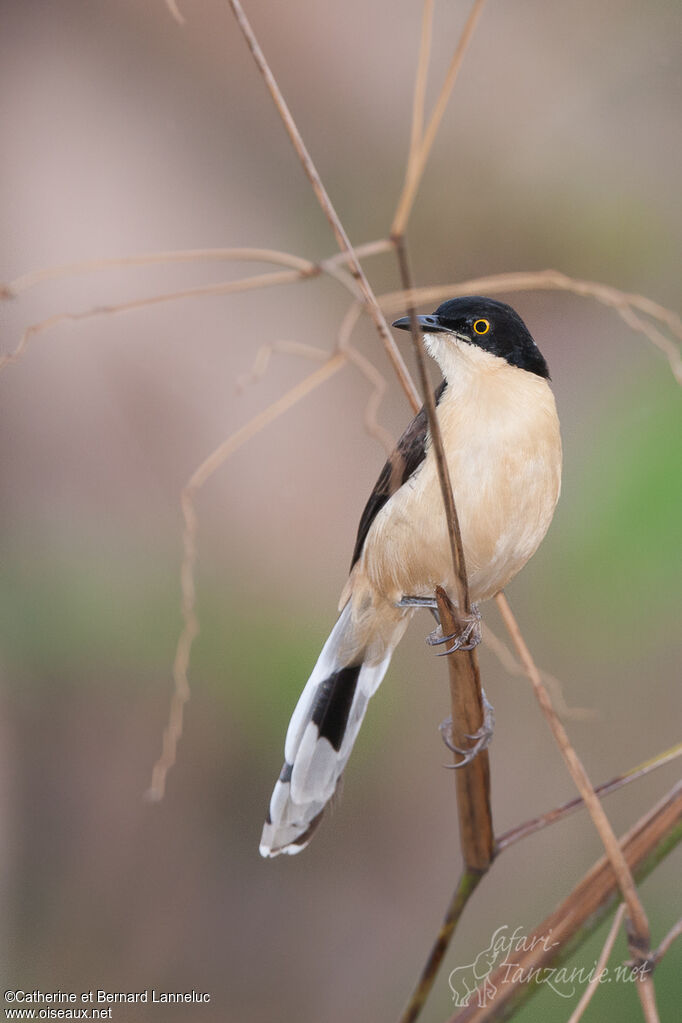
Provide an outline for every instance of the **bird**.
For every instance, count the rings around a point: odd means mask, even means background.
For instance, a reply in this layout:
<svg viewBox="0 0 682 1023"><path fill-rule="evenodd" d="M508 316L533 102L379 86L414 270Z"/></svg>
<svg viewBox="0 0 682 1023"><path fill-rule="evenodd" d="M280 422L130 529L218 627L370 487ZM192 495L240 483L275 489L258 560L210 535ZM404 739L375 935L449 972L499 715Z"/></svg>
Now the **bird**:
<svg viewBox="0 0 682 1023"><path fill-rule="evenodd" d="M339 603L340 613L296 705L286 733L284 765L274 787L259 846L263 857L299 853L308 843L344 771L370 699L382 681L394 651L418 606L435 607L435 587L442 587L456 604L457 586L435 456L431 442L425 408L421 409L402 435L383 468L360 519L349 575ZM525 323L511 306L486 296L463 296L444 301L433 314L416 316L427 353L438 363L443 379L435 391L436 411L460 526L471 601L474 608L506 587L536 551L548 529L560 494L562 458L560 427L548 367ZM395 329L410 330L411 318L406 316L391 324Z"/></svg>

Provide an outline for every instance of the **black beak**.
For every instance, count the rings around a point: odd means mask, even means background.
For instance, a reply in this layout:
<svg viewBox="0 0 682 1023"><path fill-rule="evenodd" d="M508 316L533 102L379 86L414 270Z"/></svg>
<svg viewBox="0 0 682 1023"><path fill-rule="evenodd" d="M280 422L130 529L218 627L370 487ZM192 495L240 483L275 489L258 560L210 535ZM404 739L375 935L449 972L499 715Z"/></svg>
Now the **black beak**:
<svg viewBox="0 0 682 1023"><path fill-rule="evenodd" d="M438 332L446 329L441 326L437 316L433 315L420 315L416 317L416 321L424 332ZM410 331L411 327L411 320L408 315L393 322L392 327Z"/></svg>

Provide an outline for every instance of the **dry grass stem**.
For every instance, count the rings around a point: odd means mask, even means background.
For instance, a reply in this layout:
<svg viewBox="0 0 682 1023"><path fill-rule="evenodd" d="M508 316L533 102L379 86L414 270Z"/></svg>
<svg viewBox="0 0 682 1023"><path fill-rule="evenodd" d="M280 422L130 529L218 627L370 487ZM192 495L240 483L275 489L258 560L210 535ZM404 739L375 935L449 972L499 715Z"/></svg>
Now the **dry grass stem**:
<svg viewBox="0 0 682 1023"><path fill-rule="evenodd" d="M192 644L199 630L196 607L195 573L197 554L197 520L195 508L196 494L210 477L240 448L249 440L272 423L318 386L337 372L346 362L345 354L337 351L325 363L227 438L210 454L192 474L181 495L181 505L184 522L183 535L183 556L181 568L181 581L183 628L178 641L173 669L174 690L168 724L164 733L161 755L153 768L152 779L147 795L149 799L156 801L163 797L168 772L175 762L178 742L182 733L184 706L189 697L188 668Z"/></svg>
<svg viewBox="0 0 682 1023"><path fill-rule="evenodd" d="M178 25L183 26L186 24L186 19L182 14L175 0L165 0L166 5L172 17Z"/></svg>
<svg viewBox="0 0 682 1023"><path fill-rule="evenodd" d="M423 134L426 87L427 87L434 5L434 0L424 0L419 51L413 98L411 133L406 168L406 180L412 180L415 162Z"/></svg>
<svg viewBox="0 0 682 1023"><path fill-rule="evenodd" d="M584 768L551 704L550 698L504 594L500 593L495 598L518 655L524 666L560 751L584 801L601 839L616 876L628 911L630 949L635 962L646 961L650 955L650 933L648 921L637 892L631 872L614 832ZM650 993L644 990L649 984L643 978L637 986L647 1022L658 1018L651 1007Z"/></svg>
<svg viewBox="0 0 682 1023"><path fill-rule="evenodd" d="M465 870L460 879L447 908L443 921L421 974L397 1023L415 1023L423 1008L433 987L436 977L449 946L453 935L466 906L484 875L477 871Z"/></svg>
<svg viewBox="0 0 682 1023"><path fill-rule="evenodd" d="M539 669L541 678L550 692L561 717L574 720L583 720L594 719L597 715L595 710L591 708L571 707L566 703L563 693L563 685L560 679L543 669ZM514 656L506 643L493 632L488 623L484 622L482 626L482 640L485 646L495 655L502 666L510 675L517 677L526 677L525 669Z"/></svg>
<svg viewBox="0 0 682 1023"><path fill-rule="evenodd" d="M176 648L173 669L174 688L168 720L162 743L162 752L153 769L151 782L147 795L152 801L163 798L168 772L175 763L178 743L181 738L184 708L190 694L188 671L191 648L200 628L196 614L195 572L197 552L197 518L195 508L195 497L198 490L235 451L332 375L346 360L354 365L373 387L362 418L366 429L389 453L395 444L393 438L377 421L376 415L387 384L386 379L367 358L350 344L350 335L363 307L356 302L352 305L339 330L336 351L332 353L307 345L283 341L260 347L250 374L238 378L237 386L242 388L264 376L274 350L325 362L321 369L312 374L227 438L194 472L181 494L181 506L183 517L183 557L181 567L181 583L183 626Z"/></svg>
<svg viewBox="0 0 682 1023"><path fill-rule="evenodd" d="M496 839L496 848L499 853L521 839L558 821L585 806L583 797L578 796L543 814L509 830ZM594 791L600 798L616 791L664 766L682 755L682 742L645 762L607 782L595 787Z"/></svg>
<svg viewBox="0 0 682 1023"><path fill-rule="evenodd" d="M401 354L390 332L385 319L351 243L321 180L300 133L251 27L238 0L229 0L236 19L288 133L300 161L331 227L341 250L347 254L349 267L360 288L368 310L405 392L413 404L415 411L419 406L418 395Z"/></svg>
<svg viewBox="0 0 682 1023"><path fill-rule="evenodd" d="M273 354L283 354L289 356L298 356L312 360L322 362L328 359L330 354L327 350L294 341L280 340L269 344L262 345L258 350L250 371L237 377L236 388L239 393L243 393L248 387L258 382L266 375Z"/></svg>
<svg viewBox="0 0 682 1023"><path fill-rule="evenodd" d="M349 344L345 344L341 349L348 359L368 381L373 386L363 414L363 424L366 432L376 440L389 456L395 446L395 440L392 434L378 422L377 416L380 405L388 385L385 376L358 350Z"/></svg>
<svg viewBox="0 0 682 1023"><path fill-rule="evenodd" d="M408 163L405 182L397 207L390 233L392 238L399 237L404 234L412 207L417 194L423 173L465 54L467 50L486 0L475 0L454 53L443 85L437 99L426 129L413 158ZM421 70L416 85L420 85ZM415 106L417 101L415 88Z"/></svg>
<svg viewBox="0 0 682 1023"><path fill-rule="evenodd" d="M436 463L446 519L451 556L458 590L458 616L465 616L471 613L468 582L464 551L448 466L436 410L435 397L428 376L426 365L426 355L422 334L417 321L414 305L410 304L407 311L411 322L411 332L431 442ZM406 290L412 290L412 283L407 252L404 237L399 236L394 238L401 277Z"/></svg>
<svg viewBox="0 0 682 1023"><path fill-rule="evenodd" d="M451 1017L448 1023L490 1023L494 1020L507 1019L520 1002L532 994L533 986L529 980L535 976L543 977L545 969L554 965L594 931L618 898L619 885L608 857L602 857L560 905L527 936L522 950L515 951L512 972L505 962L487 977L487 992L493 992L483 1008L471 997L468 1006ZM623 837L620 842L630 868L640 877L646 876L656 865L682 838L682 784L678 784ZM638 975L646 974L650 982L650 963L645 961ZM651 984L646 985L640 982L637 989L647 988L647 997L651 992ZM645 1019L656 1019L650 1012ZM551 943L545 941L551 934Z"/></svg>
<svg viewBox="0 0 682 1023"><path fill-rule="evenodd" d="M461 848L466 869L482 874L488 870L495 854L494 838L490 800L490 771L488 750L483 750L469 763L454 772L457 791L457 802ZM470 736L475 735L484 723L484 717L481 686L475 649L456 653L448 657L452 718L452 739L455 746L467 749L471 742ZM438 587L436 591L440 619L444 634L453 634L459 624L446 591ZM454 754L456 764L460 758L458 754Z"/></svg>
<svg viewBox="0 0 682 1023"><path fill-rule="evenodd" d="M0 372L21 358L25 351L31 338L64 322L75 322L105 315L119 314L182 299L199 298L215 295L227 295L277 285L293 283L301 279L301 274L297 271L279 271L213 285L207 285L151 296L113 305L98 306L84 311L73 313L59 313L26 328L16 349L12 352L0 356Z"/></svg>
<svg viewBox="0 0 682 1023"><path fill-rule="evenodd" d="M674 942L682 935L682 919L680 919L667 934L658 947L652 956L652 960L656 963L660 962Z"/></svg>
<svg viewBox="0 0 682 1023"><path fill-rule="evenodd" d="M422 973L398 1023L414 1023L430 993L456 927L464 909L476 886L483 875L474 871L465 871L452 898ZM584 805L583 800L579 797L552 811L508 831L494 841L495 857L499 856L513 843L556 821ZM682 743L655 758L642 764L616 779L598 787L595 791L601 795L606 795L682 755ZM658 962L678 935L675 927L651 958L652 962ZM682 928L682 921L676 926Z"/></svg>
<svg viewBox="0 0 682 1023"><path fill-rule="evenodd" d="M326 274L341 283L357 300L360 296L356 283L342 268L348 254L340 253L317 263L290 254L268 249L246 248L191 250L148 254L136 257L86 261L48 268L23 275L4 287L2 297L11 298L40 283L61 277L107 269L163 263L180 263L198 261L251 261L279 263L292 269L153 295L117 304L96 306L80 312L60 312L29 326L25 329L15 350L0 356L0 372L22 356L31 338L64 322L75 322L95 317L128 312L177 300L232 294L250 290L294 283ZM363 256L379 254L393 247L389 241L374 241L355 250Z"/></svg>
<svg viewBox="0 0 682 1023"><path fill-rule="evenodd" d="M53 280L116 269L160 265L244 261L271 263L299 270L303 273L315 273L319 265L290 253L276 250L251 247L230 247L184 250L173 250L141 254L136 256L118 257L85 260L43 268L23 274L4 286L5 297L15 297L40 284Z"/></svg>
<svg viewBox="0 0 682 1023"><path fill-rule="evenodd" d="M343 352L348 359L371 384L372 389L363 414L363 424L367 433L375 439L389 455L396 444L393 435L377 422L377 413L388 385L385 377L368 358L352 345L345 333L337 339L337 350ZM307 358L313 360L324 361L330 357L329 351L297 342L281 340L273 343L264 345L259 348L251 370L237 378L236 384L238 392L243 392L246 388L262 379L269 367L272 355L276 353Z"/></svg>
<svg viewBox="0 0 682 1023"><path fill-rule="evenodd" d="M406 1021L415 1021L425 1003L464 907L482 877L490 867L495 853L490 794L490 770L487 750L483 750L469 764L461 765L459 755L455 753L455 776L460 842L465 871L431 950L424 968L402 1017ZM437 466L460 608L456 610L444 589L437 587L436 592L440 623L444 637L461 633L462 619L471 613L466 565L459 523L432 389L427 374L424 344L414 305L408 305L411 331L431 440ZM483 698L476 649L451 653L447 659L451 709L451 734L454 746L465 749L484 724ZM405 238L402 234L393 238L403 286L410 291L412 281Z"/></svg>
<svg viewBox="0 0 682 1023"><path fill-rule="evenodd" d="M579 1023L598 988L603 974L614 945L625 911L625 904L621 903L617 910L613 921L591 979L576 1008L569 1018L568 1023Z"/></svg>
<svg viewBox="0 0 682 1023"><path fill-rule="evenodd" d="M682 338L682 322L676 313L636 293L627 293L601 283L573 278L554 270L548 269L543 271L502 273L443 285L416 288L407 293L403 290L380 295L379 301L388 314L404 307L407 302L418 304L439 302L446 298L476 293L516 292L534 290L559 290L593 298L603 304L615 309L631 328L643 334L666 355L675 378L682 384L682 356L678 346L654 327L636 315L636 309L666 325L676 337Z"/></svg>

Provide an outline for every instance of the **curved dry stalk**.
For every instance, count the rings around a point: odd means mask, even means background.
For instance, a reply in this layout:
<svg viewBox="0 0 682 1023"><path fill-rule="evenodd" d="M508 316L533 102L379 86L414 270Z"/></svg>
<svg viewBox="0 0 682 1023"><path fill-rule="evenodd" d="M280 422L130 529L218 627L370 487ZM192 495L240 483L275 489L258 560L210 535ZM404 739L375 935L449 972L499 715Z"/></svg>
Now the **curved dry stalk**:
<svg viewBox="0 0 682 1023"><path fill-rule="evenodd" d="M167 774L175 762L178 742L182 733L184 706L190 695L187 672L192 645L199 630L196 607L195 569L197 557L197 518L195 508L196 494L211 476L245 443L291 408L300 400L336 373L347 361L344 353L336 352L321 366L227 438L198 466L183 489L181 496L181 506L184 522L182 539L183 551L181 570L181 583L183 628L177 644L173 668L174 687L168 724L163 737L162 752L152 771L152 778L147 796L150 800L157 801L163 798Z"/></svg>
<svg viewBox="0 0 682 1023"><path fill-rule="evenodd" d="M375 439L389 456L395 446L395 437L379 423L377 416L380 405L388 385L385 377L361 352L350 344L346 344L341 350L347 357L365 377L372 386L372 390L366 404L363 416L363 424L367 433Z"/></svg>
<svg viewBox="0 0 682 1023"><path fill-rule="evenodd" d="M533 290L564 290L577 294L596 298L605 305L616 307L633 306L653 318L665 323L682 340L682 320L678 314L641 294L626 292L604 283L572 277L554 269L548 268L540 271L511 271L445 284L415 288L408 292L401 290L378 296L381 306L388 312L402 308L408 300L417 304L428 301L438 301L449 296L464 295L475 291L510 292Z"/></svg>
<svg viewBox="0 0 682 1023"><path fill-rule="evenodd" d="M159 251L124 257L112 257L84 260L47 267L25 273L4 285L5 297L14 297L42 283L63 278L115 269L143 266L238 261L251 261L277 264L307 273L313 272L317 265L309 260L278 250L250 247L229 247L198 249Z"/></svg>
<svg viewBox="0 0 682 1023"><path fill-rule="evenodd" d="M405 182L397 207L390 233L393 238L404 234L409 217L421 180L423 173L464 57L486 0L475 0L461 34L444 82L423 136L420 141L418 149L412 161L408 163Z"/></svg>
<svg viewBox="0 0 682 1023"><path fill-rule="evenodd" d="M584 720L593 719L598 716L593 708L572 707L567 704L563 694L563 684L556 676L540 668L540 676L550 692L561 716L568 719L577 720ZM487 622L482 622L482 641L497 658L501 665L510 675L518 677L526 677L526 672L509 648L492 630Z"/></svg>
<svg viewBox="0 0 682 1023"><path fill-rule="evenodd" d="M494 1020L508 1019L538 988L531 980L547 978L546 970L556 968L590 936L621 899L617 879L609 860L605 855L595 864L566 898L524 939L523 948L514 950L513 970L507 960L501 963L486 979L486 990L489 995L482 1006L473 996L466 1006L450 1018L448 1023L490 1023ZM678 782L664 797L621 838L621 844L631 867L640 882L682 841L682 785ZM648 960L636 971L633 980L645 974L651 979L651 964ZM544 941L551 934L551 942ZM649 983L647 993L653 989ZM645 987L639 982L638 989Z"/></svg>
<svg viewBox="0 0 682 1023"><path fill-rule="evenodd" d="M415 1023L429 995L456 928L468 901L483 875L473 871L465 871L448 905L443 922L434 942L425 965L398 1023ZM559 820L584 805L582 798L576 798L560 807L513 829L495 839L495 850L496 858L515 842ZM682 754L682 743L619 777L594 789L601 795L606 795L640 778ZM652 963L658 962L678 935L674 927L651 958ZM682 920L678 926L682 928Z"/></svg>
<svg viewBox="0 0 682 1023"><path fill-rule="evenodd" d="M329 358L329 352L325 349L293 341L280 340L260 346L256 354L251 370L238 376L236 382L236 388L239 393L243 393L248 387L258 382L266 375L273 354L284 354L290 356L298 356L313 360L324 361Z"/></svg>
<svg viewBox="0 0 682 1023"><path fill-rule="evenodd" d="M175 0L165 0L166 5L172 17L178 25L183 26L186 24L186 19L181 12Z"/></svg>
<svg viewBox="0 0 682 1023"><path fill-rule="evenodd" d="M660 962L674 942L682 935L682 917L667 934L653 954L652 959L654 963Z"/></svg>
<svg viewBox="0 0 682 1023"><path fill-rule="evenodd" d="M591 979L576 1008L569 1018L568 1023L578 1023L597 990L607 963L612 951L625 911L625 903L620 903L595 968Z"/></svg>
<svg viewBox="0 0 682 1023"><path fill-rule="evenodd" d="M633 312L633 307L664 324L677 336L682 339L682 321L675 312L637 293L626 293L603 283L572 278L558 271L547 269L542 271L502 273L443 285L415 288L408 292L401 290L378 296L382 308L388 313L399 310L408 302L416 304L438 302L446 298L475 293L493 293L538 290L561 290L592 298L616 310L631 328L643 334L666 355L675 378L682 384L682 355L674 343Z"/></svg>
<svg viewBox="0 0 682 1023"><path fill-rule="evenodd" d="M525 669L561 754L582 797L598 832L628 909L628 932L630 949L634 961L638 963L645 962L650 956L650 932L648 920L637 891L632 874L622 849L592 785L588 775L553 707L535 664L504 594L498 593L495 599L518 655ZM650 978L642 977L637 988L646 1020L652 1022L658 1019L653 1000L653 988Z"/></svg>
<svg viewBox="0 0 682 1023"><path fill-rule="evenodd" d="M454 933L466 906L484 875L475 870L465 869L450 900L441 926L423 969L403 1011L397 1023L415 1023L427 1000Z"/></svg>
<svg viewBox="0 0 682 1023"><path fill-rule="evenodd" d="M344 352L348 357L366 377L373 386L363 417L363 422L367 432L377 440L389 455L396 444L394 437L377 422L378 410L387 386L386 378L374 365L351 344L350 338L364 310L364 305L356 301L350 305L342 321L337 334L337 349Z"/></svg>
<svg viewBox="0 0 682 1023"><path fill-rule="evenodd" d="M238 0L228 0L252 55L268 89L318 201L330 225L339 246L347 255L351 273L358 283L368 310L404 390L416 411L419 407L419 398L401 354L390 332L386 321L353 247L324 186L281 91L264 55L251 26Z"/></svg>
<svg viewBox="0 0 682 1023"><path fill-rule="evenodd" d="M584 800L578 796L543 814L510 829L496 839L496 851L501 852L516 842L560 820L585 806ZM608 795L640 779L682 756L682 742L607 782L596 786L594 791L600 798Z"/></svg>
<svg viewBox="0 0 682 1023"><path fill-rule="evenodd" d="M411 332L431 442L436 463L447 526L448 537L453 568L457 583L458 601L458 615L467 616L471 611L469 589L465 557L458 517L453 494L449 470L436 409L436 402L426 369L426 355L422 334L418 324L414 304L409 304L408 311L411 323ZM404 236L394 238L402 281L407 291L413 290L408 258Z"/></svg>
<svg viewBox="0 0 682 1023"><path fill-rule="evenodd" d="M7 283L0 285L0 299L8 300L44 282L82 274L94 273L106 270L141 266L236 261L247 261L272 263L300 270L304 276L313 275L319 270L333 275L334 269L348 261L348 253L339 252L317 263L285 251L254 247L229 247L182 250L170 250L125 257L113 257L85 260L43 268L22 275ZM393 248L389 239L380 239L354 247L359 259L383 253ZM349 287L347 275L342 281ZM350 284L351 289L355 289L355 284Z"/></svg>
<svg viewBox="0 0 682 1023"><path fill-rule="evenodd" d="M344 352L348 359L368 381L373 386L363 414L363 423L367 433L375 439L389 455L395 445L395 438L377 421L377 413L388 385L384 376L346 337L337 341L336 350ZM267 373L272 355L276 353L307 358L312 360L325 361L331 355L328 350L297 342L281 340L260 347L250 371L239 376L236 381L237 391L242 392L249 386L259 381Z"/></svg>
<svg viewBox="0 0 682 1023"><path fill-rule="evenodd" d="M315 347L292 342L282 341L260 347L250 374L238 379L238 387L264 376L273 351L282 351L325 362L321 369L310 375L246 424L233 433L200 464L183 489L180 500L183 518L181 577L181 603L183 627L177 643L173 666L174 686L168 722L163 737L161 755L154 766L147 798L155 802L163 798L168 773L175 763L178 743L182 734L184 707L190 696L188 670L192 646L200 628L196 612L196 590L195 577L198 523L195 508L195 496L201 487L237 450L340 368L346 360L354 364L372 386L363 419L367 431L390 453L394 445L393 437L377 422L376 414L387 385L385 378L367 358L351 345L350 336L364 307L356 301L350 307L339 329L335 351L331 353Z"/></svg>
<svg viewBox="0 0 682 1023"><path fill-rule="evenodd" d="M421 29L421 33L413 100L411 133L406 168L406 180L411 180L414 173L414 165L423 135L425 101L430 53L430 44L432 32L434 0L424 0Z"/></svg>
<svg viewBox="0 0 682 1023"><path fill-rule="evenodd" d="M21 358L31 338L64 322L73 322L105 315L113 315L178 300L230 294L261 288L290 284L327 274L340 283L358 300L359 294L355 281L339 266L349 257L343 252L316 263L291 254L268 249L241 248L236 249L196 250L148 254L127 259L111 259L88 261L44 269L24 275L5 287L7 298L44 281L74 274L118 267L169 262L185 262L197 259L233 260L281 263L291 269L148 296L122 303L97 306L83 311L57 313L25 329L15 350L0 356L0 372ZM392 244L387 241L373 241L355 251L362 255L373 255L386 251Z"/></svg>
<svg viewBox="0 0 682 1023"><path fill-rule="evenodd" d="M178 291L159 294L118 304L99 306L79 312L58 313L25 329L16 350L0 356L0 372L21 358L32 337L64 322L75 322L105 315L113 315L182 299L205 297L211 295L224 295L294 282L300 280L302 276L312 276L298 271L279 271L275 272L213 285L204 285Z"/></svg>

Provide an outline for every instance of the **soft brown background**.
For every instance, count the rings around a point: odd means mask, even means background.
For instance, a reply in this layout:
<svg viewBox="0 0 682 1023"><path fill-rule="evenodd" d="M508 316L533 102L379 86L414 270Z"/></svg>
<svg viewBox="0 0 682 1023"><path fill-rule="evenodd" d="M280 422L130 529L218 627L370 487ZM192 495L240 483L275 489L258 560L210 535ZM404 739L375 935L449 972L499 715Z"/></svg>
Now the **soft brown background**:
<svg viewBox="0 0 682 1023"><path fill-rule="evenodd" d="M393 1020L408 993L460 869L452 785L436 724L448 713L445 670L422 643L431 621L416 620L373 704L347 773L343 796L308 850L295 859L262 862L256 848L291 708L333 621L360 511L384 456L361 426L368 385L348 368L237 455L200 493L198 601L202 627L191 666L192 695L179 760L162 805L142 802L167 712L172 657L179 627L180 489L195 466L220 440L310 370L301 360L276 358L265 380L240 396L234 385L265 341L283 339L331 346L347 298L335 283L322 281L246 295L188 301L60 326L35 338L22 361L2 376L2 500L0 830L3 989L209 990L209 1007L113 1009L117 1020ZM180 1L188 23L178 28L163 3L5 0L0 37L2 125L1 279L75 260L180 248L258 244L321 259L335 246L225 3ZM678 305L680 8L671 2L496 3L490 0L465 63L410 222L411 259L419 284L441 283L496 271L551 267ZM566 722L594 781L604 780L679 739L679 393L664 358L608 310L584 299L549 292L512 296L550 363L566 440L564 494L550 536L509 594L538 662L562 677L567 703L595 710L596 718ZM330 3L250 1L246 8L353 242L385 235L402 182L420 18L417 0ZM599 842L585 817L575 817L505 853L470 906L424 1019L437 1021L451 1010L446 974L473 959L502 923L531 929L600 854ZM573 788L524 680L509 677L484 649L482 667L498 721L492 753L494 815L498 832L569 797ZM254 265L197 265L106 272L43 284L3 307L3 350L14 348L24 326L54 314L252 273ZM679 853L642 887L656 942L679 917ZM608 800L615 828L625 830L672 782L674 767ZM439 82L468 8L459 2L437 4L431 82ZM638 1018L634 992L616 984L600 992L586 1020ZM680 947L676 947L658 973L662 1004L679 1004ZM573 1003L546 990L524 1019L564 1019ZM397 435L410 413L392 379L381 421ZM385 255L366 264L377 291L398 286L393 260ZM368 324L355 339L391 378L386 360ZM599 942L578 953L575 965L591 967ZM502 632L493 608L485 619Z"/></svg>

